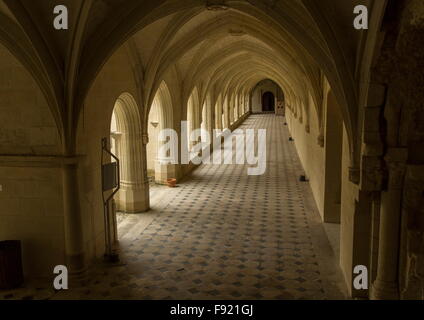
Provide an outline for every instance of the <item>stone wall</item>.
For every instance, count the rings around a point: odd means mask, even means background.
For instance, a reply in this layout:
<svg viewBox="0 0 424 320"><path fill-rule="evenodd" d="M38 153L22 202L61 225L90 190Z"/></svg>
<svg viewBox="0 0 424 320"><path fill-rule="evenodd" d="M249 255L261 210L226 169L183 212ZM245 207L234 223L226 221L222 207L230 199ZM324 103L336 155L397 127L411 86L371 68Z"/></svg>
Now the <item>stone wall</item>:
<svg viewBox="0 0 424 320"><path fill-rule="evenodd" d="M324 146L321 147L318 140L321 132L316 111L312 101L310 101L310 110L309 114L304 116L309 116L309 133L306 129L305 121L299 122L300 118L295 116L291 110L287 110L286 117L290 132L294 140L296 148L310 185L316 203L323 222L328 218L329 210L332 215L335 210L339 210L339 219L341 224L340 253L340 264L349 292L353 295L352 286L352 273L356 259L354 259L353 252L355 237L354 221L355 209L355 204L357 196L357 187L349 180L350 160L349 144L346 131L342 123L335 128L333 122L331 127L336 130L342 129L342 140L337 143L341 143L342 149L334 149L334 145L328 145L326 140L324 140ZM328 116L329 121L333 121L338 118L334 114L334 108L327 110L327 104L323 113ZM334 177L334 170L341 170L340 185L337 187L337 181L332 181ZM331 135L337 133L328 131L327 136L329 139L328 143L333 143ZM335 166L334 161L340 161L339 168ZM334 205L326 208L326 201ZM328 194L330 184L333 186L330 194ZM336 197L339 197L339 203L336 209L337 201ZM332 223L339 223L339 220L333 220ZM329 99L330 104L336 102ZM328 115L327 111L332 112ZM334 194L337 190L338 194Z"/></svg>
<svg viewBox="0 0 424 320"><path fill-rule="evenodd" d="M79 166L80 196L82 207L83 238L87 261L102 257L104 253L104 229L103 206L101 182L101 161L102 157L101 146L101 139L110 137L111 116L117 100L122 94L127 93L137 101L140 113L142 108L138 90L134 78L134 74L125 48L121 48L111 58L98 76L89 93L85 103L84 109L80 117L78 132L77 151L83 158ZM145 192L140 189L132 197L135 201L147 201ZM143 179L143 172L137 172L135 179ZM142 144L142 131L138 132L139 143ZM137 195L141 196L142 200L137 200ZM125 197L124 192L119 195Z"/></svg>
<svg viewBox="0 0 424 320"><path fill-rule="evenodd" d="M323 216L324 208L324 186L323 184L325 171L324 168L324 149L319 146L316 138L319 134L319 127L316 112L311 109L310 116L310 133L307 132L304 123L299 122L299 118L295 118L291 111L286 112L286 117L290 133L294 139L294 142L300 159L311 187L319 211L322 217ZM290 143L285 141L281 143Z"/></svg>
<svg viewBox="0 0 424 320"><path fill-rule="evenodd" d="M29 276L35 276L51 274L55 265L64 262L64 242L63 219L61 159L60 155L61 147L57 128L49 107L42 93L37 84L26 70L4 47L0 46L0 181L0 240L22 240L24 273Z"/></svg>

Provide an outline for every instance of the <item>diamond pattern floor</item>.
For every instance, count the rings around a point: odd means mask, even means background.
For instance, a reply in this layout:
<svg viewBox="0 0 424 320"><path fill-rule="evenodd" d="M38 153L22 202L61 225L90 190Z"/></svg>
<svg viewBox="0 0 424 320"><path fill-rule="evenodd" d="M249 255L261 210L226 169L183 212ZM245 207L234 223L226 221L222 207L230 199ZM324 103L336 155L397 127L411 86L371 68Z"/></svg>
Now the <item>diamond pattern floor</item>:
<svg viewBox="0 0 424 320"><path fill-rule="evenodd" d="M267 173L261 176L247 176L247 165L202 165L175 189L156 187L153 191L153 211L145 215L120 215L121 255L123 263L114 267L99 265L91 271L89 282L82 288L59 292L41 288L35 292L30 289L4 293L2 298L51 299L340 299L344 298L340 273L317 214L315 205L308 185L298 180L302 170L293 143L288 141L289 134L283 118L270 115L254 115L247 119L240 128L267 128Z"/></svg>

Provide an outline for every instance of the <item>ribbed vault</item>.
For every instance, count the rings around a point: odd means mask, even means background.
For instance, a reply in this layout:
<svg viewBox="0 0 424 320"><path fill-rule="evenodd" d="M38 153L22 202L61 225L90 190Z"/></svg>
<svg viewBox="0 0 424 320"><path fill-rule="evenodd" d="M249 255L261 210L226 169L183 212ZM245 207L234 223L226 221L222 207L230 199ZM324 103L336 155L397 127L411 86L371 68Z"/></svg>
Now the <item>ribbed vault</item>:
<svg viewBox="0 0 424 320"><path fill-rule="evenodd" d="M210 92L215 98L221 91L236 90L246 93L261 79L270 78L279 84L287 94L287 102L294 105L299 98L307 105L311 94L320 123L323 98L322 87L326 76L338 101L350 141L352 156L355 151L355 136L357 132L358 88L357 69L362 57L357 49L365 39L351 27L353 6L357 4L355 0L347 0L342 2L310 0L101 0L92 1L65 0L60 3L70 8L70 30L63 33L51 30L52 9L57 4L52 0L35 1L29 0L0 0L0 39L24 64L34 76L46 97L63 138L65 152L72 152L75 147L75 132L84 101L96 77L115 52L125 44L131 48L132 65L143 88L142 96L146 107L150 106L160 85L170 70L177 72L184 83L183 98L187 100L193 88L198 85L202 100ZM19 47L13 39L21 39ZM370 0L368 4L371 8L374 2Z"/></svg>

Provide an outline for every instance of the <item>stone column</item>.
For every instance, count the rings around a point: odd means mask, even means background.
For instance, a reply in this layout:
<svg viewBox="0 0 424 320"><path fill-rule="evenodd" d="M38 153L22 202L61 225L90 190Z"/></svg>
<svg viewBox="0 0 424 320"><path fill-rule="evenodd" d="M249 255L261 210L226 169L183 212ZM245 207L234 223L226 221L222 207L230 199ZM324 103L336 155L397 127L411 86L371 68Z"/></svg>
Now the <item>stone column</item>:
<svg viewBox="0 0 424 320"><path fill-rule="evenodd" d="M406 173L402 207L403 223L402 227L403 252L401 252L400 274L402 278L400 279L401 291L401 299L410 300L420 300L424 299L424 219L420 218L424 216L424 199L421 192L424 188L424 165L415 165L408 165Z"/></svg>
<svg viewBox="0 0 424 320"><path fill-rule="evenodd" d="M79 196L78 177L78 159L74 158L66 158L63 164L63 194L64 216L65 247L66 255L66 265L68 268L70 274L77 276L83 274L86 268L82 221Z"/></svg>
<svg viewBox="0 0 424 320"><path fill-rule="evenodd" d="M340 224L341 212L341 193L342 171L343 137L343 120L339 111L339 106L334 98L328 99L327 108L325 115L324 142L325 140L324 157L324 183L323 187L324 191L323 215L322 217L324 222Z"/></svg>
<svg viewBox="0 0 424 320"><path fill-rule="evenodd" d="M380 192L373 192L372 197L372 213L371 236L370 259L369 278L371 284L375 281L377 275L378 261L379 234L380 226L380 218L381 196Z"/></svg>
<svg viewBox="0 0 424 320"><path fill-rule="evenodd" d="M167 179L177 178L177 166L174 164L166 164L161 160L159 159L155 161L155 179L156 183L161 184L165 184Z"/></svg>
<svg viewBox="0 0 424 320"><path fill-rule="evenodd" d="M387 190L382 192L381 197L380 222L379 247L377 274L376 280L373 284L371 290L371 299L380 300L390 300L399 299L398 268L399 253L401 208L401 199L406 165L407 153L406 149L397 148L389 149L385 159L388 172L388 185Z"/></svg>
<svg viewBox="0 0 424 320"><path fill-rule="evenodd" d="M142 212L146 212L146 211L150 210L150 187L147 170L147 145L149 142L149 138L148 134L144 134L142 135L141 152L141 160L142 158L141 167L141 173L142 189L143 205Z"/></svg>
<svg viewBox="0 0 424 320"><path fill-rule="evenodd" d="M225 124L223 129L229 129L230 127L230 109L228 101L225 105L224 103L224 120Z"/></svg>
<svg viewBox="0 0 424 320"><path fill-rule="evenodd" d="M144 137L138 132L129 132L123 134L121 140L121 156L121 188L116 200L118 209L129 213L139 213L149 210L149 185L147 173L147 164L146 147L148 140L148 136Z"/></svg>
<svg viewBox="0 0 424 320"><path fill-rule="evenodd" d="M234 100L230 98L228 98L228 123L227 127L230 128L230 127L233 123L235 119L234 110Z"/></svg>

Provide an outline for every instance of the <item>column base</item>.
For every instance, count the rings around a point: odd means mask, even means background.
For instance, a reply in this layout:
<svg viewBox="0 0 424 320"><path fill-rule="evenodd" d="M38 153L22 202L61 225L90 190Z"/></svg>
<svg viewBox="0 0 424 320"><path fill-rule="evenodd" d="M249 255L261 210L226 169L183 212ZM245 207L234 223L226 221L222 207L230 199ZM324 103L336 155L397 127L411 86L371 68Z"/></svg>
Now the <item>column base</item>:
<svg viewBox="0 0 424 320"><path fill-rule="evenodd" d="M161 184L166 184L166 180L168 179L172 179L177 178L177 165L171 164L163 164L159 161L156 161L155 166L155 179L156 183Z"/></svg>
<svg viewBox="0 0 424 320"><path fill-rule="evenodd" d="M67 266L70 274L74 275L78 275L84 273L86 270L85 256L82 252L82 254L68 255L66 256Z"/></svg>
<svg viewBox="0 0 424 320"><path fill-rule="evenodd" d="M150 209L149 194L149 189L148 184L145 188L137 189L126 189L124 188L119 191L115 199L116 203L117 210L122 212L129 213L140 213L148 211Z"/></svg>
<svg viewBox="0 0 424 320"><path fill-rule="evenodd" d="M413 276L412 278L408 280L408 283L406 288L402 291L401 295L401 299L404 300L420 300L424 299L424 293L422 290L422 281L420 278Z"/></svg>
<svg viewBox="0 0 424 320"><path fill-rule="evenodd" d="M400 296L399 293L398 286L396 283L383 281L379 280L377 280L372 284L371 288L370 297L371 300L399 300Z"/></svg>
<svg viewBox="0 0 424 320"><path fill-rule="evenodd" d="M79 288L84 286L87 281L87 275L88 267L86 263L84 254L78 254L74 255L66 255L66 265L68 269L68 280L69 288Z"/></svg>

